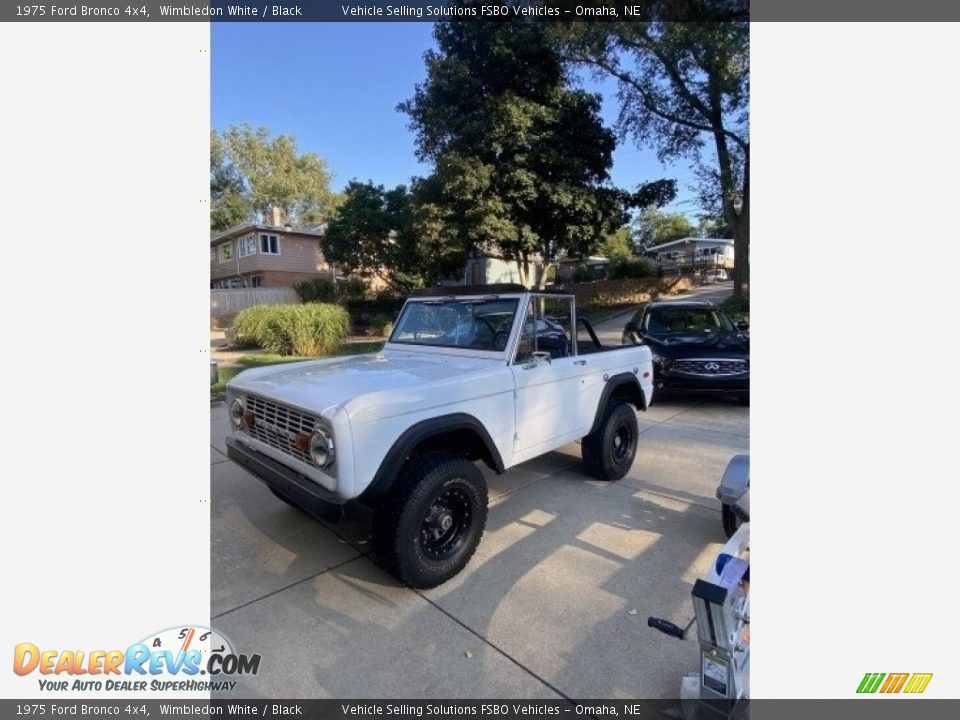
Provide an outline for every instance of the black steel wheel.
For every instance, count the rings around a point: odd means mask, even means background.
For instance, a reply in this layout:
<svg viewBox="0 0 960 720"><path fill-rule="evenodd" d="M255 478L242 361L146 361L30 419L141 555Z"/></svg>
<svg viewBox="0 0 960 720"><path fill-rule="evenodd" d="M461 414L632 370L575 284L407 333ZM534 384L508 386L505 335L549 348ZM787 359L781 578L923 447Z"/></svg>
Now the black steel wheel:
<svg viewBox="0 0 960 720"><path fill-rule="evenodd" d="M434 561L441 561L452 557L462 546L467 536L473 517L474 510L471 498L462 488L453 486L444 490L430 506L421 524L420 535L421 548L425 556Z"/></svg>
<svg viewBox="0 0 960 720"><path fill-rule="evenodd" d="M378 508L374 523L374 539L378 557L386 569L407 585L420 588L435 587L457 574L468 562L477 548L484 529L487 512L487 487L482 474L473 463L460 456L446 452L433 452L410 460L401 472L390 492Z"/></svg>
<svg viewBox="0 0 960 720"><path fill-rule="evenodd" d="M607 407L597 429L582 440L581 450L584 467L589 474L602 480L619 480L629 472L636 454L638 441L638 428L635 410L629 404L621 402L611 402Z"/></svg>

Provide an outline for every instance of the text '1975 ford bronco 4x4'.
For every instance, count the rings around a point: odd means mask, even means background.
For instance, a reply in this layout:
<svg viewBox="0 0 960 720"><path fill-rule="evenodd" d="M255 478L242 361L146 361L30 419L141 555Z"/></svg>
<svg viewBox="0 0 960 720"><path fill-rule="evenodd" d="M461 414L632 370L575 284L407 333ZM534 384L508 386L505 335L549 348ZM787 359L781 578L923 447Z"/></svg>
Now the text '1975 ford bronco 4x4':
<svg viewBox="0 0 960 720"><path fill-rule="evenodd" d="M242 372L227 385L227 403L234 436L227 438L229 456L264 481L275 495L315 516L337 521L344 503L354 498L375 508L374 543L382 564L402 581L414 587L435 587L458 573L471 558L481 538L487 517L487 486L475 462L482 461L497 473L581 438L583 464L590 475L607 480L620 479L629 471L636 453L638 433L635 409L645 410L653 395L651 353L646 346L602 346L588 321L577 317L573 295L527 291L521 286L493 286L433 288L407 300L382 352L252 369Z"/></svg>

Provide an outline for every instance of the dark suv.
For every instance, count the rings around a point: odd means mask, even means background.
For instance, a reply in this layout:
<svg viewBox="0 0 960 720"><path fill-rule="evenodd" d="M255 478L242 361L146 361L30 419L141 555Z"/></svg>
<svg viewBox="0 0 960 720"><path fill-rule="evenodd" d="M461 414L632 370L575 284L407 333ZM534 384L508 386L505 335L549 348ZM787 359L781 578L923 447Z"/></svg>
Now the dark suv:
<svg viewBox="0 0 960 720"><path fill-rule="evenodd" d="M652 303L639 310L625 326L621 344L644 344L650 347L653 357L655 387L659 392L672 390L719 393L735 395L742 405L749 405L749 337L746 323L735 324L723 310L707 302L681 301Z"/></svg>

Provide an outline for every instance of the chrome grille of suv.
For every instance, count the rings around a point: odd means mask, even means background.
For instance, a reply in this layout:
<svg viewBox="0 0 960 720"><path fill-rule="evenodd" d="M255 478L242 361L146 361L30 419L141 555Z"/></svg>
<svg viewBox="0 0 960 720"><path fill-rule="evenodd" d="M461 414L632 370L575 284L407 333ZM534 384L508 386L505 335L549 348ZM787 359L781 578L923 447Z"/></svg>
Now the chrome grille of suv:
<svg viewBox="0 0 960 720"><path fill-rule="evenodd" d="M317 422L316 418L293 408L252 395L245 395L245 411L253 416L251 422L244 426L244 430L249 436L305 463L312 464L309 454L297 446L296 439L298 435L310 436Z"/></svg>
<svg viewBox="0 0 960 720"><path fill-rule="evenodd" d="M742 374L748 372L749 366L747 360L733 359L683 359L672 362L669 367L669 371L693 375L698 375L714 377L718 376Z"/></svg>

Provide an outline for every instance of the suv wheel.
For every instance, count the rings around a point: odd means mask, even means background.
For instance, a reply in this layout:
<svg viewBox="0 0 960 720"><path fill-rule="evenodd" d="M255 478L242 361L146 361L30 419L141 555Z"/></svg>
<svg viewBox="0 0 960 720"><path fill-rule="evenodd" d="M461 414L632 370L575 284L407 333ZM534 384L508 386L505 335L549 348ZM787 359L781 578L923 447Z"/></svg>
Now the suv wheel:
<svg viewBox="0 0 960 720"><path fill-rule="evenodd" d="M608 404L598 428L582 440L581 450L584 467L589 474L602 480L618 480L625 476L632 466L637 451L638 428L636 414L632 406L622 402Z"/></svg>
<svg viewBox="0 0 960 720"><path fill-rule="evenodd" d="M441 584L458 573L472 557L483 533L487 514L487 487L482 474L474 464L455 454L443 452L434 452L409 461L402 471L390 493L378 509L374 524L374 537L377 554L386 569L407 585L418 588L430 588Z"/></svg>
<svg viewBox="0 0 960 720"><path fill-rule="evenodd" d="M740 518L732 506L727 504L722 504L722 524L724 532L727 538L730 539L742 523Z"/></svg>

